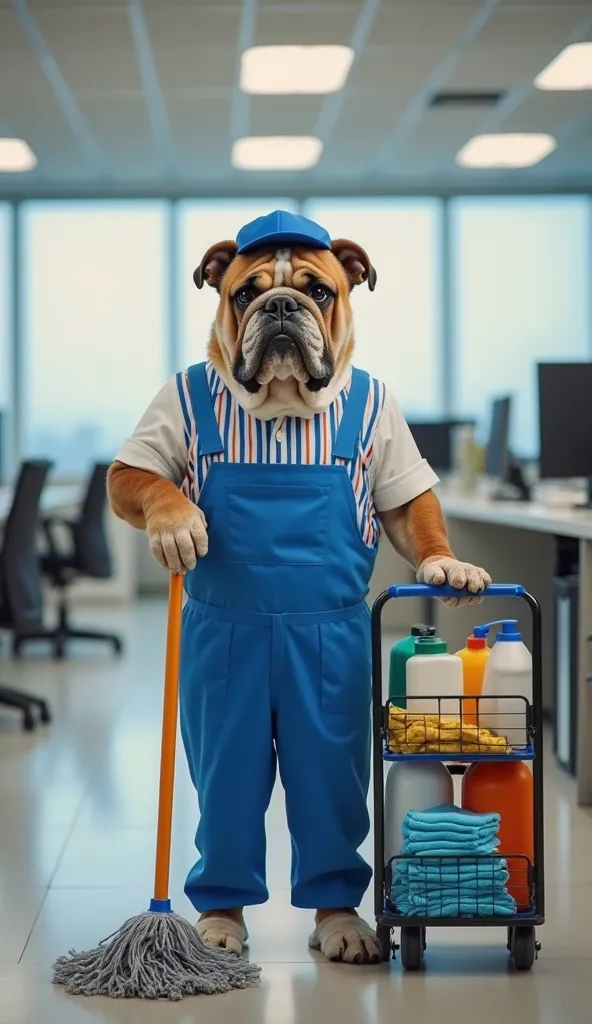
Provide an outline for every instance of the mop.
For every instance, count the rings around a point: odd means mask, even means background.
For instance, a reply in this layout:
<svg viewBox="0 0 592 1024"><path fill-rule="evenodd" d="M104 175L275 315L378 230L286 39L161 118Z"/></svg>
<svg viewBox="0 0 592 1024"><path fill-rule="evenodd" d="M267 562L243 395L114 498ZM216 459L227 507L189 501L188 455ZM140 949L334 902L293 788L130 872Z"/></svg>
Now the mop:
<svg viewBox="0 0 592 1024"><path fill-rule="evenodd" d="M54 966L53 983L64 985L69 994L102 995L117 998L133 997L177 1000L189 995L221 993L257 985L261 969L227 950L208 947L199 936L194 926L172 911L168 894L169 882L178 696L183 578L172 574L170 583L167 634L154 895L148 911L127 920L118 931L104 940L94 949L59 957Z"/></svg>

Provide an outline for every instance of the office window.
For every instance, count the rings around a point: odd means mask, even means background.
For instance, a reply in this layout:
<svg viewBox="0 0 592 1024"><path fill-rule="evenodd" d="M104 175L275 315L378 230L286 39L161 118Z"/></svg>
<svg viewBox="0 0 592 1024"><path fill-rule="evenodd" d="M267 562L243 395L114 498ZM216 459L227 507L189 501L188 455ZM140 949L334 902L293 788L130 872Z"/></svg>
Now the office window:
<svg viewBox="0 0 592 1024"><path fill-rule="evenodd" d="M55 460L57 472L68 475L84 473L93 459L111 459L165 379L167 372L167 243L167 206L159 202L27 202L22 209L22 254L20 290L25 351L23 421L24 447L26 455L45 455Z"/></svg>
<svg viewBox="0 0 592 1024"><path fill-rule="evenodd" d="M184 367L205 359L211 326L214 321L218 300L216 291L206 285L199 291L195 288L192 275L208 248L216 242L235 238L239 229L251 220L277 209L296 211L296 203L291 199L282 198L258 199L184 201L178 204L178 258L177 263L178 285L176 298L179 312L180 366Z"/></svg>
<svg viewBox="0 0 592 1024"><path fill-rule="evenodd" d="M308 201L303 212L327 228L333 237L349 238L365 248L378 274L376 290L371 294L365 285L354 289L352 300L355 318L356 341L355 362L386 382L394 393L408 418L434 418L442 413L441 335L442 305L440 281L441 261L441 204L437 199L321 199Z"/></svg>
<svg viewBox="0 0 592 1024"><path fill-rule="evenodd" d="M10 454L9 429L12 406L11 395L11 355L10 346L12 303L12 272L10 248L11 208L8 203L0 203L0 481L6 472Z"/></svg>
<svg viewBox="0 0 592 1024"><path fill-rule="evenodd" d="M590 200L585 197L466 197L451 200L452 294L455 412L478 417L487 435L489 402L497 395L514 394L511 444L517 455L532 457L538 453L538 412L536 362L592 359L589 291L592 269L591 252L592 224Z"/></svg>

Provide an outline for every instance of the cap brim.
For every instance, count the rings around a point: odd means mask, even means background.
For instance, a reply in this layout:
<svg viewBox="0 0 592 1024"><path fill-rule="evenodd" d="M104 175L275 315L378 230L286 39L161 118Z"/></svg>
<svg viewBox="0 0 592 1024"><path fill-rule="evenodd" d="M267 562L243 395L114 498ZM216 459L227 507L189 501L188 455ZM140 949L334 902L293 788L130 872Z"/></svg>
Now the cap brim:
<svg viewBox="0 0 592 1024"><path fill-rule="evenodd" d="M263 248L270 248L276 246L282 246L299 245L319 249L330 250L330 244L310 235L290 232L274 232L246 243L237 249L237 255Z"/></svg>

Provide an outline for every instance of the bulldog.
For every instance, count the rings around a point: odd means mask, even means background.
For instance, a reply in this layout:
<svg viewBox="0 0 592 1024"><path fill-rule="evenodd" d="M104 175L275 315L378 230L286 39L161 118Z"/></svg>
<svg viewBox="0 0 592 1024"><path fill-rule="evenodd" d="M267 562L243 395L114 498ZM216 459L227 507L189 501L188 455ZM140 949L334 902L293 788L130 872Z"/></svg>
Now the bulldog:
<svg viewBox="0 0 592 1024"><path fill-rule="evenodd" d="M447 584L464 593L446 603L476 602L491 579L485 570L458 560L451 550L440 505L432 489L438 479L419 454L393 395L384 384L353 368L354 332L350 295L356 285L374 289L378 278L366 251L354 241L330 239L319 224L278 212L244 227L236 240L211 245L194 274L195 285L215 288L220 298L209 341L207 362L177 375L159 393L110 469L107 488L114 513L147 533L153 557L171 572L187 574L181 678L181 725L191 773L200 798L201 818L196 843L202 856L188 876L186 892L201 915L197 927L205 942L241 952L248 938L242 909L265 900L263 819L279 759L295 856L292 883L292 904L317 910L311 945L331 959L365 964L382 958L374 931L356 913L372 873L357 851L368 830L366 799L369 776L369 625L365 598L381 530L414 569L420 583ZM237 710L221 729L216 687L234 693ZM255 736L240 782L228 779L228 763ZM270 647L269 622L281 639ZM235 818L225 802L231 792ZM218 680L220 662L225 665L223 683Z"/></svg>

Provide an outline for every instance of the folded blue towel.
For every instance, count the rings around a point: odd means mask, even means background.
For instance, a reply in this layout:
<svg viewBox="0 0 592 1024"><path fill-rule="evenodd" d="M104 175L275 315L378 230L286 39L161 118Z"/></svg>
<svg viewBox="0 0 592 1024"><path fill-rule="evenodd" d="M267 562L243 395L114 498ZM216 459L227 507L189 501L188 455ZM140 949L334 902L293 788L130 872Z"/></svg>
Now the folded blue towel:
<svg viewBox="0 0 592 1024"><path fill-rule="evenodd" d="M466 895L471 897L477 893L489 896L506 893L507 876L502 875L499 880L494 883L489 879L485 884L484 880L465 880L438 886L425 881L396 878L394 885L398 893L403 892L414 894L427 898L435 893L439 894L444 893L451 895Z"/></svg>
<svg viewBox="0 0 592 1024"><path fill-rule="evenodd" d="M486 841L478 842L469 840L460 842L452 840L446 835L445 838L440 840L430 839L419 839L405 838L401 847L401 853L407 855L430 856L434 857L452 854L467 855L490 855L496 852L499 842L497 835Z"/></svg>
<svg viewBox="0 0 592 1024"><path fill-rule="evenodd" d="M475 897L448 897L442 898L437 895L427 903L417 904L411 899L399 898L394 901L398 911L405 916L440 917L482 917L513 916L516 912L516 905L514 900L508 894L492 897L480 896L478 901Z"/></svg>
<svg viewBox="0 0 592 1024"><path fill-rule="evenodd" d="M395 873L397 877L420 880L440 884L451 884L458 881L495 881L508 879L507 863L505 859L501 857L479 860L475 859L451 858L448 864L445 859L425 858L417 858L395 861Z"/></svg>
<svg viewBox="0 0 592 1024"><path fill-rule="evenodd" d="M477 836L484 830L497 832L500 824L500 815L496 813L478 814L459 808L454 805L442 805L425 811L417 811L411 810L407 813L404 824L410 831L437 832L444 830L466 836Z"/></svg>

